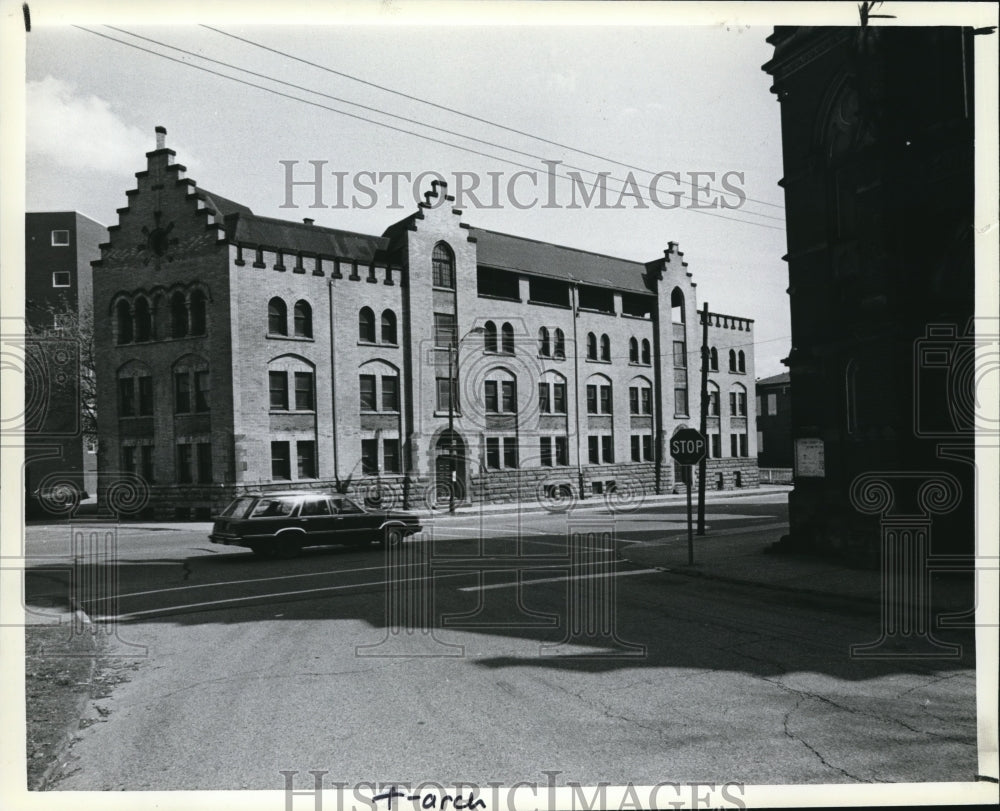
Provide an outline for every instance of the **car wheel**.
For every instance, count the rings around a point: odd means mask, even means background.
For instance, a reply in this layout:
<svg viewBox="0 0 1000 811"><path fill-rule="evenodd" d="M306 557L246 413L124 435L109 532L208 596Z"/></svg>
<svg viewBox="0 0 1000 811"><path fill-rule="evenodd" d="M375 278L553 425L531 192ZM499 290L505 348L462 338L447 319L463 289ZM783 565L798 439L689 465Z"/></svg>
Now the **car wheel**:
<svg viewBox="0 0 1000 811"><path fill-rule="evenodd" d="M384 536L387 547L394 548L400 546L405 536L401 528L394 526L387 528L384 532Z"/></svg>

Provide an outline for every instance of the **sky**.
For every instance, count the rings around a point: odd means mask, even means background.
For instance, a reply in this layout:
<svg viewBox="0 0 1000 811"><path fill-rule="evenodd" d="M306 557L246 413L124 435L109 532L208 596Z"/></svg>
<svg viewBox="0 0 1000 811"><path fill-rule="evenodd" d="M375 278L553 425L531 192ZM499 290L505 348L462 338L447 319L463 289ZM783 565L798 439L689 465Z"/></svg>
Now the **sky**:
<svg viewBox="0 0 1000 811"><path fill-rule="evenodd" d="M477 201L491 204L489 172L501 173L499 205L487 208L465 199L463 220L476 226L639 261L657 259L671 241L678 242L698 286L699 307L707 300L712 311L755 319L756 375L780 374L790 346L783 202L779 105L760 66L771 57L770 26L578 26L240 25L225 22L212 25L249 43L194 24L154 25L82 23L90 31L41 19L27 36L27 211L77 210L106 225L114 224L155 141L154 126L167 127L167 144L199 186L248 206L259 215L296 219L311 217L320 225L377 234L415 209L413 189L403 180L394 201L389 181L366 180L377 195L346 193L343 208L311 208L313 192L298 186L285 209L287 160L297 181L313 178L311 161L324 161L323 204L337 205L337 171L351 184L359 172L440 172L453 188L458 171L482 179ZM651 176L672 171L688 184L694 171L698 185L711 187L700 200L740 204L737 194L718 197L722 175L748 199L736 208L694 209L689 196L673 208L660 208L649 198ZM544 208L549 180L544 161L561 161L557 174L577 171L590 187L597 172L626 181L631 170L639 193L619 198L622 183L607 179L609 209L570 207L572 182L556 176L556 206ZM665 174L656 188L660 204L671 204L674 179ZM538 173L537 182L522 176L510 199L505 192L512 175L526 167ZM298 98L289 98L191 67L196 65Z"/></svg>

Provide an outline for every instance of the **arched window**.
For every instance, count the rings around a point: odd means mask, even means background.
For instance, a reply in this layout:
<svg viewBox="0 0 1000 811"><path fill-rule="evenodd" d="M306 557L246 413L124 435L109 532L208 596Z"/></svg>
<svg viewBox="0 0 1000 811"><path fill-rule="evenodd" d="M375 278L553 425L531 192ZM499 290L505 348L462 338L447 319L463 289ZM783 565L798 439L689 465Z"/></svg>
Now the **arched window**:
<svg viewBox="0 0 1000 811"><path fill-rule="evenodd" d="M376 343L376 337L374 313L369 307L363 307L359 312L359 341L369 343Z"/></svg>
<svg viewBox="0 0 1000 811"><path fill-rule="evenodd" d="M684 296L680 289L675 287L671 294L671 319L673 323L685 323L686 320Z"/></svg>
<svg viewBox="0 0 1000 811"><path fill-rule="evenodd" d="M601 339L601 360L610 362L611 358L611 349L609 336L606 334L602 334Z"/></svg>
<svg viewBox="0 0 1000 811"><path fill-rule="evenodd" d="M276 335L287 335L287 307L284 301L278 297L270 299L268 306L268 333Z"/></svg>
<svg viewBox="0 0 1000 811"><path fill-rule="evenodd" d="M293 314L294 326L294 335L298 337L305 337L309 338L313 337L312 322L312 313L310 304L304 300L298 300L294 306Z"/></svg>
<svg viewBox="0 0 1000 811"><path fill-rule="evenodd" d="M152 334L152 322L149 304L145 297L140 297L136 300L135 307L135 340L139 342L150 341Z"/></svg>
<svg viewBox="0 0 1000 811"><path fill-rule="evenodd" d="M565 358L565 339L563 331L559 328L556 328L555 332L554 349L554 357L560 359Z"/></svg>
<svg viewBox="0 0 1000 811"><path fill-rule="evenodd" d="M133 326L131 310L127 301L123 299L118 302L116 306L117 338L117 344L123 344L131 343L133 339Z"/></svg>
<svg viewBox="0 0 1000 811"><path fill-rule="evenodd" d="M629 338L629 361L632 363L639 363L639 345L638 340L634 337Z"/></svg>
<svg viewBox="0 0 1000 811"><path fill-rule="evenodd" d="M397 344L397 322L395 312L389 309L382 311L381 320L381 339L383 344Z"/></svg>
<svg viewBox="0 0 1000 811"><path fill-rule="evenodd" d="M455 289L454 254L446 243L440 242L434 248L432 256L433 286L451 289Z"/></svg>
<svg viewBox="0 0 1000 811"><path fill-rule="evenodd" d="M204 335L206 332L207 318L207 300L205 294L200 290L196 289L191 292L189 302L190 330L190 335Z"/></svg>
<svg viewBox="0 0 1000 811"><path fill-rule="evenodd" d="M492 321L487 321L484 326L484 350L488 352L496 352L498 347L497 340L497 329L496 324Z"/></svg>
<svg viewBox="0 0 1000 811"><path fill-rule="evenodd" d="M539 355L546 357L551 356L551 343L549 329L543 326L539 330L538 336L539 346Z"/></svg>
<svg viewBox="0 0 1000 811"><path fill-rule="evenodd" d="M650 343L648 339L643 339L641 346L641 362L646 365L651 365L651 360Z"/></svg>
<svg viewBox="0 0 1000 811"><path fill-rule="evenodd" d="M170 302L171 338L182 338L186 336L188 332L188 315L187 302L183 293L177 291L171 297Z"/></svg>
<svg viewBox="0 0 1000 811"><path fill-rule="evenodd" d="M731 349L729 352L729 371L734 372L737 370L737 366L736 355L735 351Z"/></svg>
<svg viewBox="0 0 1000 811"><path fill-rule="evenodd" d="M709 380L707 389L708 395L708 406L707 415L716 417L720 416L720 393L718 385Z"/></svg>
<svg viewBox="0 0 1000 811"><path fill-rule="evenodd" d="M506 354L514 354L514 331L512 326L509 322L505 322L501 328L502 342L502 351Z"/></svg>
<svg viewBox="0 0 1000 811"><path fill-rule="evenodd" d="M591 331L587 336L587 359L593 360L597 360L597 336Z"/></svg>
<svg viewBox="0 0 1000 811"><path fill-rule="evenodd" d="M709 367L711 371L719 371L718 358L718 353L717 348L711 347L709 354L710 356L709 363Z"/></svg>
<svg viewBox="0 0 1000 811"><path fill-rule="evenodd" d="M737 383L731 389L729 393L730 403L730 416L747 416L747 395L746 390L742 385Z"/></svg>
<svg viewBox="0 0 1000 811"><path fill-rule="evenodd" d="M746 367L745 354L743 350L738 351L738 371L745 373Z"/></svg>

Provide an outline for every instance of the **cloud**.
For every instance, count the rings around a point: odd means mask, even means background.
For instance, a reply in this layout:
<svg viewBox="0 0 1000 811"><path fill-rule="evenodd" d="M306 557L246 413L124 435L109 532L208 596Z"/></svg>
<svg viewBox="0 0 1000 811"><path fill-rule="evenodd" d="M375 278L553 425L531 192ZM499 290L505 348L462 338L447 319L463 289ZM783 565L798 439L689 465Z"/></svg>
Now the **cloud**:
<svg viewBox="0 0 1000 811"><path fill-rule="evenodd" d="M78 169L83 166L99 171L121 172L124 159L131 159L153 148L150 135L126 124L116 115L108 101L93 95L77 95L75 87L57 78L47 76L41 80L28 82L26 86L26 150L29 156L44 158L63 166Z"/></svg>

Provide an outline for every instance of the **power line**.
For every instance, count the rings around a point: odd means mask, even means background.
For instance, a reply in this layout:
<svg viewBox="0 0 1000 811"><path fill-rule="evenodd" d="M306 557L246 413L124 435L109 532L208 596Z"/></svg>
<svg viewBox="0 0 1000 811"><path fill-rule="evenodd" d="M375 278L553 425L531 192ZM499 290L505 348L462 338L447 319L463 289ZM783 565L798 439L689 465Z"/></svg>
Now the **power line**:
<svg viewBox="0 0 1000 811"><path fill-rule="evenodd" d="M492 159L499 160L521 168L537 171L538 167L512 161L429 136L396 127L283 93L196 65L92 30L76 26L82 30L166 59L288 98L316 106L369 123ZM113 26L107 25L108 29L218 65L285 86L418 126L433 128L430 124L342 98L206 56ZM653 202L625 180L606 173L607 178L622 184L622 188L610 190L619 194L619 201L627 195L644 203ZM541 156L462 133L456 133L459 137L544 162ZM778 230L782 229L713 212L700 208L690 210L729 220ZM784 218L744 210L742 214L783 222ZM572 165L563 163L566 168L601 177L603 173ZM550 169L552 175L561 179L577 183L577 178ZM695 201L695 197L672 191L683 198Z"/></svg>
<svg viewBox="0 0 1000 811"><path fill-rule="evenodd" d="M202 23L201 27L261 49L359 83L478 122L492 126L545 143L647 174L656 175L653 171L552 140L468 113L360 78L352 75L302 58L277 49ZM748 197L747 200L770 207L784 209L783 205Z"/></svg>

